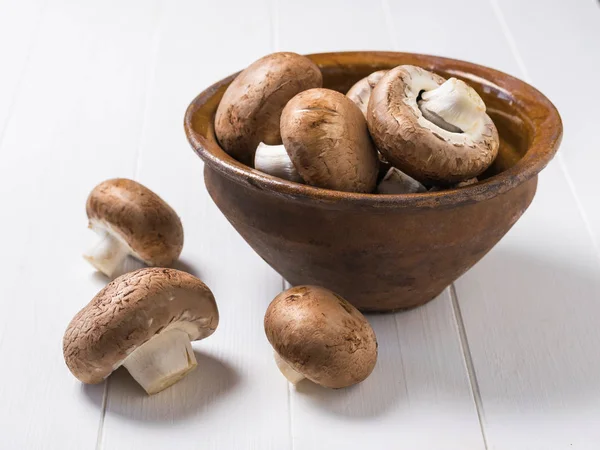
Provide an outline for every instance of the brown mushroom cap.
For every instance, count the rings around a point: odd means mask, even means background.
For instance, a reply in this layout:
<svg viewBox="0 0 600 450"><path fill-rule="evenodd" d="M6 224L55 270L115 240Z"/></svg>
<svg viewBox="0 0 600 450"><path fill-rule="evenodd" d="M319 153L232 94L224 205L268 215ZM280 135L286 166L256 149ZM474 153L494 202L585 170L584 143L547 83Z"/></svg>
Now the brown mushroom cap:
<svg viewBox="0 0 600 450"><path fill-rule="evenodd" d="M331 388L342 388L361 382L369 376L375 366L377 358L377 343L375 333L366 319L357 309L337 294L325 288L314 286L297 286L279 294L268 307L264 321L265 332L269 341L278 355L295 370L317 384Z"/></svg>
<svg viewBox="0 0 600 450"><path fill-rule="evenodd" d="M372 73L368 76L355 83L345 95L357 105L366 118L367 113L367 108L372 91L376 85L388 71L386 70L381 70Z"/></svg>
<svg viewBox="0 0 600 450"><path fill-rule="evenodd" d="M174 269L154 268L146 268L123 275L110 283L96 295L93 300L73 318L66 331L63 340L63 350L66 363L73 375L83 382L95 384L100 382L116 369L129 354L156 335L167 330L178 329L187 333L192 341L202 339L210 335L215 331L219 320L218 311L213 294L203 282L189 274Z"/></svg>
<svg viewBox="0 0 600 450"><path fill-rule="evenodd" d="M87 215L92 229L105 229L122 242L129 247L132 255L151 266L167 266L172 264L179 256L182 250L184 236L181 221L173 209L156 194L144 186L134 181L127 179L112 179L104 182L95 187L89 195L86 206Z"/></svg>
<svg viewBox="0 0 600 450"><path fill-rule="evenodd" d="M286 149L299 174L308 184L323 188L351 192L372 192L375 188L378 171L378 162L377 153L370 138L364 116L354 103L341 93L327 89L317 88L302 92L289 101L283 111L281 118L281 135Z"/></svg>
<svg viewBox="0 0 600 450"><path fill-rule="evenodd" d="M367 111L367 120L370 133L377 147L391 164L422 183L449 185L478 176L491 164L497 155L499 144L498 133L494 124L488 115L483 113L481 122L476 129L460 133L447 131L425 118L416 102L422 92L432 90L444 83L445 79L435 74L414 66L400 66L391 70L381 79L372 92Z"/></svg>
<svg viewBox="0 0 600 450"><path fill-rule="evenodd" d="M238 75L228 87L221 100L215 116L215 134L222 148L229 154L244 164L251 165L254 158L255 150L260 142L270 145L281 145L280 124L281 111L289 100L298 93L307 89L322 86L322 75L319 68L308 58L291 52L282 52L268 55L256 61Z"/></svg>

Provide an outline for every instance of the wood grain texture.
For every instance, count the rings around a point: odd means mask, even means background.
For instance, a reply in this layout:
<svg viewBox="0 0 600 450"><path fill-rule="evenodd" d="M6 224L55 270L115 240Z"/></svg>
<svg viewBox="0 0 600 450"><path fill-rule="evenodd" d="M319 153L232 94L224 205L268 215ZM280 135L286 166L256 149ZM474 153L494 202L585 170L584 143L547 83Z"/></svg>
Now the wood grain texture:
<svg viewBox="0 0 600 450"><path fill-rule="evenodd" d="M600 204L598 197L597 168L600 164L600 155L596 138L591 137L597 132L599 116L593 105L600 104L600 91L594 89L600 73L600 4L594 0L584 0L572 3L567 2L535 0L522 4L514 0L495 1L496 8L502 16L511 37L521 65L522 76L544 92L557 106L565 123L565 134L560 155L567 169L569 188L574 189L589 230L592 234L597 252L600 257ZM540 11L544 11L544 20L538 20ZM568 87L573 82L573 88Z"/></svg>
<svg viewBox="0 0 600 450"><path fill-rule="evenodd" d="M0 169L0 194L5 241L2 247L0 297L3 312L0 324L0 356L4 370L0 387L2 432L0 436L0 448L14 449L62 448L60 449L95 449L102 410L103 385L83 386L69 372L62 358L62 335L70 319L105 283L80 256L92 239L85 215L85 198L96 182L112 176L132 176L135 146L140 131L143 93L138 81L145 76L147 58L141 51L152 24L145 14L114 15L118 2L108 1L91 8L73 1L51 0L47 5L40 21L34 14L27 17L40 22L28 31L38 33L36 45L26 44L31 39L23 35L23 42L31 49L14 95L15 99L0 148L3 159ZM119 11L140 11L142 2L120 6ZM27 30L29 19L14 17ZM10 39L18 46L19 34Z"/></svg>
<svg viewBox="0 0 600 450"><path fill-rule="evenodd" d="M39 38L40 22L43 16L46 3L42 0L25 0L21 1L11 0L0 0L0 53L2 60L2 70L0 70L0 144L8 124L8 120L21 90L21 82L29 62L29 58L34 47L38 42Z"/></svg>
<svg viewBox="0 0 600 450"><path fill-rule="evenodd" d="M276 368L270 346L263 332L263 318L267 306L282 288L281 278L261 260L241 239L214 205L204 187L201 162L188 145L182 126L185 109L195 95L220 77L239 69L272 50L268 3L235 3L236 14L230 14L231 5L217 2L185 2L185 15L180 3L162 2L157 30L153 37L152 78L147 84L143 131L140 136L137 180L151 187L179 213L184 227L185 241L179 267L200 277L213 290L220 312L220 324L213 336L193 344L198 362L198 368L179 383L152 397L148 397L123 369L110 379L103 437L103 449L162 449L171 447L176 442L179 449L290 449L287 384ZM213 45L217 36L221 39L219 47Z"/></svg>

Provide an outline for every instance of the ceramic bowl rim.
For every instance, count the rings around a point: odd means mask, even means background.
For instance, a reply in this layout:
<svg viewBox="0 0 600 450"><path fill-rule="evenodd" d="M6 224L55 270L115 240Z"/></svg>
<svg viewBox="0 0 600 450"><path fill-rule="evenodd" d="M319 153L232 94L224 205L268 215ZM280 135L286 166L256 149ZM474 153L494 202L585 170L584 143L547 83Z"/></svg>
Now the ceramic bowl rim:
<svg viewBox="0 0 600 450"><path fill-rule="evenodd" d="M372 51L320 53L306 55L321 66L343 65L362 58L377 60L411 59L417 61L422 68L438 70L486 85L507 97L507 101L515 102L523 115L531 124L532 134L527 152L518 162L506 170L474 185L435 192L390 195L351 193L324 189L296 183L274 177L242 164L227 154L219 145L212 131L208 137L194 130L193 119L196 114L203 112L211 98L231 82L239 72L224 78L203 91L192 101L185 113L184 128L190 145L208 166L236 182L254 188L299 201L342 204L350 206L363 206L384 208L397 207L431 207L450 206L477 202L489 199L513 189L537 175L555 155L562 138L562 121L556 108L549 99L534 87L525 82L500 71L469 62L437 56L411 53ZM210 121L215 121L213 110ZM374 64L374 71L381 65Z"/></svg>

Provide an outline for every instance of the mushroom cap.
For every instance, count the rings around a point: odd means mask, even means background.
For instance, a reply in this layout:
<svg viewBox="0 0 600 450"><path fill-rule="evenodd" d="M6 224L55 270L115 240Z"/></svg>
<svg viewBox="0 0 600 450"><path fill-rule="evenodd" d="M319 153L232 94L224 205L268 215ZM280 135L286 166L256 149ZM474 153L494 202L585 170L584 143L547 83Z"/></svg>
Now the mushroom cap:
<svg viewBox="0 0 600 450"><path fill-rule="evenodd" d="M279 294L268 307L264 321L265 332L269 341L278 355L295 370L317 384L331 388L342 388L361 382L369 376L375 366L377 358L377 343L375 333L366 319L357 309L344 299L330 290L316 286L297 286Z"/></svg>
<svg viewBox="0 0 600 450"><path fill-rule="evenodd" d="M88 197L86 207L87 215L92 229L105 229L130 249L131 254L150 266L167 266L172 264L179 256L182 250L184 237L181 221L173 209L156 194L144 186L134 181L127 179L112 179L103 182L94 188Z"/></svg>
<svg viewBox="0 0 600 450"><path fill-rule="evenodd" d="M417 103L417 99L422 92L435 89L446 81L442 77L418 67L405 65L390 70L377 84L372 92L367 111L367 121L370 133L377 147L391 164L422 183L449 185L478 176L491 165L498 152L499 140L497 129L489 116L483 112L483 119L475 129L460 133L450 132L434 124L424 117Z"/></svg>
<svg viewBox="0 0 600 450"><path fill-rule="evenodd" d="M203 282L189 274L178 270L161 268L145 268L124 275L114 280L103 289L73 318L66 331L63 340L63 350L65 362L74 376L83 382L92 384L99 383L119 367L125 358L137 348L161 332L176 329L186 332L192 341L202 339L212 334L218 325L219 315L213 294Z"/></svg>
<svg viewBox="0 0 600 450"><path fill-rule="evenodd" d="M280 124L281 112L288 101L298 93L307 89L322 86L322 75L319 68L309 58L290 52L281 52L268 55L254 62L238 75L228 87L219 104L215 118L215 134L222 148L229 154L244 164L251 165L254 159L255 150L260 142L270 145L281 145Z"/></svg>
<svg viewBox="0 0 600 450"><path fill-rule="evenodd" d="M381 70L372 73L368 76L355 83L345 95L357 105L366 118L367 113L367 108L372 91L376 85L388 71L386 70Z"/></svg>
<svg viewBox="0 0 600 450"><path fill-rule="evenodd" d="M351 192L372 192L375 188L378 171L378 160L377 153L370 138L365 119L359 108L345 95L329 89L317 88L301 92L288 102L281 115L281 135L286 149L297 171L307 184L323 188Z"/></svg>

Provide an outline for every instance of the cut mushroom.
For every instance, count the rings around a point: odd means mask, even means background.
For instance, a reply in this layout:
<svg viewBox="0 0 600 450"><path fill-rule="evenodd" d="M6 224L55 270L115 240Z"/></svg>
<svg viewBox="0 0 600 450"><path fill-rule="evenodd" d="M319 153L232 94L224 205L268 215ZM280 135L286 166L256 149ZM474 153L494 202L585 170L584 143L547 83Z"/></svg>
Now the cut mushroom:
<svg viewBox="0 0 600 450"><path fill-rule="evenodd" d="M112 278L145 265L152 266L170 266L179 256L183 246L183 229L180 219L171 207L155 193L137 182L126 179L113 179L103 182L94 188L87 199L86 209L90 228L99 236L98 243L83 255L97 270Z"/></svg>
<svg viewBox="0 0 600 450"><path fill-rule="evenodd" d="M306 378L322 386L330 388L343 388L360 382L367 378L374 368L377 358L377 343L375 333L363 315L354 307L340 296L325 288L314 286L297 286L279 294L268 307L264 321L266 335L274 349L276 363L282 373L293 385Z"/></svg>
<svg viewBox="0 0 600 450"><path fill-rule="evenodd" d="M302 183L303 181L293 164L283 144L273 146L260 143L256 151L254 163L254 168L268 174L287 180L299 183Z"/></svg>
<svg viewBox="0 0 600 450"><path fill-rule="evenodd" d="M381 70L372 73L368 76L360 80L351 87L346 96L356 104L366 118L368 105L372 90L373 90L376 85L387 72L387 70Z"/></svg>
<svg viewBox="0 0 600 450"><path fill-rule="evenodd" d="M95 384L100 383L122 364L149 395L156 393L175 383L196 367L196 359L191 347L191 341L203 339L215 332L219 319L217 307L212 293L206 285L192 275L172 269L146 268L122 276L114 280L98 293L91 302L76 315L68 326L63 339L63 351L66 364L75 377L84 383Z"/></svg>
<svg viewBox="0 0 600 450"><path fill-rule="evenodd" d="M377 147L391 164L424 184L452 185L477 176L490 166L498 153L499 139L495 125L485 111L485 105L477 93L465 83L453 78L447 81L437 75L415 66L399 66L389 71L373 89L367 111L367 120L370 133Z"/></svg>
<svg viewBox="0 0 600 450"><path fill-rule="evenodd" d="M281 118L281 135L286 149L298 172L307 184L323 188L349 192L372 192L375 188L378 172L378 162L377 153L370 138L364 117L358 107L343 94L329 89L310 89L295 96L284 108Z"/></svg>
<svg viewBox="0 0 600 450"><path fill-rule="evenodd" d="M381 182L377 185L377 193L382 194L401 194L427 192L427 189L423 185L416 180L397 169L393 167L391 167Z"/></svg>
<svg viewBox="0 0 600 450"><path fill-rule="evenodd" d="M251 165L254 159L254 153L260 142L270 145L282 144L280 132L280 115L286 103L299 92L322 85L322 75L318 67L308 58L295 53L283 52L268 55L256 61L238 75L225 92L218 107L215 118L215 134L222 148L229 154L246 165Z"/></svg>

